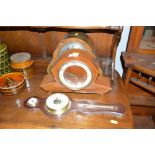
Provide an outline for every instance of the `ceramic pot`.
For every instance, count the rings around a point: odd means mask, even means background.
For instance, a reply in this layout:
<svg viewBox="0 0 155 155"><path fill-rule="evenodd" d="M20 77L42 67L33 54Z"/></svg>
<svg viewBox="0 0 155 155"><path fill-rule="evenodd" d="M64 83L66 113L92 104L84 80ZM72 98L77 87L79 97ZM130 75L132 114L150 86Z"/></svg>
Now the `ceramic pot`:
<svg viewBox="0 0 155 155"><path fill-rule="evenodd" d="M6 44L0 41L0 76L5 75L3 74L10 73L12 70L10 64L10 60L8 55L7 46Z"/></svg>
<svg viewBox="0 0 155 155"><path fill-rule="evenodd" d="M9 73L4 75L0 77L0 93L3 95L11 95L16 94L22 91L26 86L26 82L23 74L18 72L12 72L14 73Z"/></svg>
<svg viewBox="0 0 155 155"><path fill-rule="evenodd" d="M18 53L14 54L10 57L11 61L11 66L13 71L15 72L19 72L23 73L26 79L28 79L32 77L34 72L33 65L33 60L31 60L31 55L28 53Z"/></svg>

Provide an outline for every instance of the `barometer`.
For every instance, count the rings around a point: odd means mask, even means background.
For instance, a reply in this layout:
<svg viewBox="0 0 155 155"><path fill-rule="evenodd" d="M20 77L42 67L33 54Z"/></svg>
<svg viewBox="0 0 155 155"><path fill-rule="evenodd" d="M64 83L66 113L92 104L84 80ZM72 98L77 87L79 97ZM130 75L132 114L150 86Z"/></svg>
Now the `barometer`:
<svg viewBox="0 0 155 155"><path fill-rule="evenodd" d="M46 98L41 98L36 96L28 98L29 99L25 100L24 105L25 108L31 110L40 110L47 114L51 116L62 116L70 112L77 112L82 114L91 115L97 114L100 115L105 114L114 116L118 117L122 117L124 115L125 111L125 110L124 106L118 103L112 104L105 104L88 100L78 101L71 99L68 95L61 93L54 93L52 94Z"/></svg>

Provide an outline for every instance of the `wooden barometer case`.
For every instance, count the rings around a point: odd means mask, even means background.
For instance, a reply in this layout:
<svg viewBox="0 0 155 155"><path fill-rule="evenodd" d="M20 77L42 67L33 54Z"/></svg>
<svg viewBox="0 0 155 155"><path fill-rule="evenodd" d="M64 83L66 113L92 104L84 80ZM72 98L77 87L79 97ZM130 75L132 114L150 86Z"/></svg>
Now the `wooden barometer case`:
<svg viewBox="0 0 155 155"><path fill-rule="evenodd" d="M48 74L44 77L42 82L40 86L41 88L50 93L57 92L68 92L87 93L91 93L104 94L108 92L112 89L110 79L109 77L103 75L101 69L97 60L96 59L95 48L94 50L93 44L89 37L84 33L80 32L72 32L68 34L67 34L64 38L58 45L56 49L53 54L53 58L49 65L47 69Z"/></svg>

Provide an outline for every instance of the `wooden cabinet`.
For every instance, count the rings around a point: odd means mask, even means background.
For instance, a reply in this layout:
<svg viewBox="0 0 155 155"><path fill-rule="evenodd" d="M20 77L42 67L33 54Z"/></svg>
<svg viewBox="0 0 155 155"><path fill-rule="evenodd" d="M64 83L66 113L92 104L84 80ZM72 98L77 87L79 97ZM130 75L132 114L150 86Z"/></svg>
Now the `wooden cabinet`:
<svg viewBox="0 0 155 155"><path fill-rule="evenodd" d="M151 26L134 26L130 28L132 29L131 30L128 45L127 49L127 53L133 52L132 53L151 54L155 55L155 27ZM127 92L129 97L130 103L133 107L133 112L137 114L141 114L154 115L155 112L153 107L155 107L155 94L142 88L130 83L127 88ZM133 72L131 76L133 77L137 76L137 72ZM139 109L143 109L142 110L140 113ZM151 81L154 82L154 79ZM149 107L151 108L146 108ZM143 78L145 78L144 76ZM138 109L137 107L138 105ZM145 61L145 58L144 59Z"/></svg>
<svg viewBox="0 0 155 155"><path fill-rule="evenodd" d="M136 52L148 54L155 54L155 27L153 26L145 26L147 27L141 26L133 26L132 28L131 26L131 31L129 40L128 45L127 51L130 52Z"/></svg>
<svg viewBox="0 0 155 155"><path fill-rule="evenodd" d="M4 41L8 46L8 50L10 55L14 53L21 52L30 52L34 61L34 65L35 73L33 77L27 81L28 87L23 91L19 94L7 97L0 94L1 101L0 106L0 128L133 128L133 123L131 111L121 78L117 73L116 76L112 91L104 95L92 94L68 94L72 97L74 97L79 100L83 99L84 101L89 98L91 100L95 100L102 99L103 103L114 103L112 102L123 104L126 110L123 118L115 118L114 116L96 115L86 116L79 113L73 112L65 116L58 119L52 118L54 117L49 117L42 113L37 111L33 112L21 108L23 101L27 98L31 96L39 96L45 99L49 94L41 89L39 86L45 74L47 74L47 67L50 62L51 57L53 52L64 35L71 31L81 31L87 33L94 43L97 55L101 57L111 57L114 66L114 64L117 46L122 32L122 28L108 27L94 27L88 28L80 27L56 27L58 28L50 27L0 27L0 40Z"/></svg>
<svg viewBox="0 0 155 155"><path fill-rule="evenodd" d="M8 50L10 54L10 55L14 53L21 52L29 52L35 58L43 58L51 57L53 52L56 48L61 39L63 39L64 35L71 31L81 31L87 33L87 35L91 38L94 43L95 48L98 55L98 56L102 56L107 57L112 56L113 49L116 48L114 45L118 46L115 43L116 40L117 44L120 38L120 35L122 31L122 27L88 27L90 28L84 27L0 27L0 40L5 42L8 46ZM114 53L114 57L115 59L115 55Z"/></svg>

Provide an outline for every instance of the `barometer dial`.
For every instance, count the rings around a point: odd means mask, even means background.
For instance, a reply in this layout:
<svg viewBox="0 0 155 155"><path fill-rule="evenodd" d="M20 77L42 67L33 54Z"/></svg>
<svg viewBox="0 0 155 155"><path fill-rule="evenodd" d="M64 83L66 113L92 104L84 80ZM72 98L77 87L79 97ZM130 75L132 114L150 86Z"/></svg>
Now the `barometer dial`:
<svg viewBox="0 0 155 155"><path fill-rule="evenodd" d="M90 68L84 63L80 61L78 61L72 60L74 61L70 61L64 64L63 65L60 69L59 72L59 79L64 86L70 89L75 90L79 90L84 88L89 85L92 79L92 73Z"/></svg>
<svg viewBox="0 0 155 155"><path fill-rule="evenodd" d="M60 56L66 51L73 49L77 49L86 50L86 49L82 44L75 42L71 42L67 44L66 44L61 48L59 52L59 56Z"/></svg>
<svg viewBox="0 0 155 155"><path fill-rule="evenodd" d="M69 98L69 97L64 94L60 93L56 93L51 95L46 99L45 107L47 112L53 115L58 115L58 116L63 114L67 112L67 110L68 112L71 106L71 102Z"/></svg>

